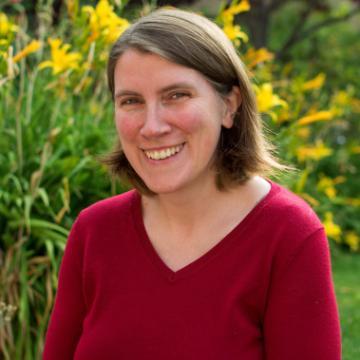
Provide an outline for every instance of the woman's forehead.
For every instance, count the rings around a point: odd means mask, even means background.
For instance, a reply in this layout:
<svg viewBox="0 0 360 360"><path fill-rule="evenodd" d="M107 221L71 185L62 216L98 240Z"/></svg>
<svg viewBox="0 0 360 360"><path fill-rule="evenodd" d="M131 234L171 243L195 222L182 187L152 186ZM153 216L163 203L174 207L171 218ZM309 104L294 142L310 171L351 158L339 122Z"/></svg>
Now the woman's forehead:
<svg viewBox="0 0 360 360"><path fill-rule="evenodd" d="M176 63L168 60L156 54L147 52L147 53L133 49L129 49L122 54L117 61L115 69L114 78L116 87L122 86L127 84L142 85L145 83L154 83L160 86L169 86L173 83L193 85L193 86L200 85L205 81L208 82L204 75L194 69Z"/></svg>

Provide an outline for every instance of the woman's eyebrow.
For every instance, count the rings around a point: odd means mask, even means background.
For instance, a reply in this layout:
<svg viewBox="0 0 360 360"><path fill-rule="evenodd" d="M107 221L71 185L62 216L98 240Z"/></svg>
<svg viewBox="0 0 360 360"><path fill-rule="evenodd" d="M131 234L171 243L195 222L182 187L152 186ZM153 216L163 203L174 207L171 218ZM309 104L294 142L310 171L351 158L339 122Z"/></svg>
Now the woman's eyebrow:
<svg viewBox="0 0 360 360"><path fill-rule="evenodd" d="M194 85L191 84L187 82L177 82L164 87L158 90L157 93L161 94L162 93L170 91L175 89L182 88L190 89L194 89ZM128 90L124 89L125 90L120 90L115 93L115 98L117 98L123 96L133 95L137 96L141 96L141 94L137 92L132 90Z"/></svg>
<svg viewBox="0 0 360 360"><path fill-rule="evenodd" d="M130 90L120 90L115 93L115 98L117 98L123 96L133 95L140 96L140 94L138 92Z"/></svg>
<svg viewBox="0 0 360 360"><path fill-rule="evenodd" d="M172 84L163 88L159 90L159 93L161 93L169 91L180 88L193 89L194 87L194 85L190 83L186 82L178 82L173 84Z"/></svg>

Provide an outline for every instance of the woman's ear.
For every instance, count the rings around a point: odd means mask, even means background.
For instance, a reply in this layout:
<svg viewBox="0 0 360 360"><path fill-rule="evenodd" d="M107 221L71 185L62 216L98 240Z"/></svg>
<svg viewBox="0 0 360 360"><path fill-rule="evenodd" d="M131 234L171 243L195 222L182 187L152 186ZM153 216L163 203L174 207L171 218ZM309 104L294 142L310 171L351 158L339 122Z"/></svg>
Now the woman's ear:
<svg viewBox="0 0 360 360"><path fill-rule="evenodd" d="M226 128L230 128L233 126L234 120L235 115L242 102L242 96L241 98L240 88L237 86L233 86L231 91L230 91L228 95L226 95L224 99L226 107L226 112L223 118L222 125Z"/></svg>

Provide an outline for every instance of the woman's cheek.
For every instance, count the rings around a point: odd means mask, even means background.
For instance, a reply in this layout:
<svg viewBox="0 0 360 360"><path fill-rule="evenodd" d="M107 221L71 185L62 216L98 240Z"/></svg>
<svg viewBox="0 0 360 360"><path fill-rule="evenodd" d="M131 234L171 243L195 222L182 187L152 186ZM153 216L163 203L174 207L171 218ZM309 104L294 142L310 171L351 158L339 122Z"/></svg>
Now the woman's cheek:
<svg viewBox="0 0 360 360"><path fill-rule="evenodd" d="M128 139L136 137L137 134L139 130L138 127L137 121L134 119L127 116L121 115L122 116L117 115L116 118L116 126L119 137Z"/></svg>
<svg viewBox="0 0 360 360"><path fill-rule="evenodd" d="M183 112L182 113L177 115L177 119L181 119L179 124L177 124L180 129L189 134L191 134L195 132L202 127L203 122L202 115L196 111L189 111Z"/></svg>

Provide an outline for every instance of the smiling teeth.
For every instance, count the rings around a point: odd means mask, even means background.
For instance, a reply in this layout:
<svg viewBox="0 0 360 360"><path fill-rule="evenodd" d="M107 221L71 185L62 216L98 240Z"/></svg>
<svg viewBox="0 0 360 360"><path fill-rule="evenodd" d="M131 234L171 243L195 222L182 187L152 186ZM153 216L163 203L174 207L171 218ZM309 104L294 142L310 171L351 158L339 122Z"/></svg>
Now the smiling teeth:
<svg viewBox="0 0 360 360"><path fill-rule="evenodd" d="M183 145L177 145L179 146L169 147L169 148L158 151L145 151L146 156L150 159L155 160L163 160L172 156L179 152L182 149Z"/></svg>

